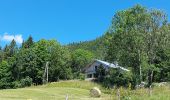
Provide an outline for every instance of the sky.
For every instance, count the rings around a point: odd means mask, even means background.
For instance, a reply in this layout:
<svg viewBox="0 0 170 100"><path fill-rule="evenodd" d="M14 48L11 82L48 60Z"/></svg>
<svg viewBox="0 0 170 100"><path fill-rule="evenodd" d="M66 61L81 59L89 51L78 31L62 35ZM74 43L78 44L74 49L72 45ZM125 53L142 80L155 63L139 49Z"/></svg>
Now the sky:
<svg viewBox="0 0 170 100"><path fill-rule="evenodd" d="M112 18L116 11L124 10L133 6L139 4L148 8L155 8L163 10L170 16L170 0L0 0L0 45L3 46L6 44L9 44L12 39L15 39L18 45L19 45L31 35L35 41L42 39L54 39L64 45L69 43L90 40L92 40L103 35L108 29L111 24Z"/></svg>

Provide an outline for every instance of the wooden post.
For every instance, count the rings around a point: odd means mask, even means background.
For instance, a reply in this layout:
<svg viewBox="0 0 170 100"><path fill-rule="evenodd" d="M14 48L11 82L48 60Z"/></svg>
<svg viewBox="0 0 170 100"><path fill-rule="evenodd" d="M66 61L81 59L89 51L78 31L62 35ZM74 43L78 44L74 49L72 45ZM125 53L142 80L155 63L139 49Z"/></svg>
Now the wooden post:
<svg viewBox="0 0 170 100"><path fill-rule="evenodd" d="M118 87L117 92L117 100L120 100L120 91Z"/></svg>
<svg viewBox="0 0 170 100"><path fill-rule="evenodd" d="M149 89L149 95L150 97L152 93L152 89L150 84Z"/></svg>
<svg viewBox="0 0 170 100"><path fill-rule="evenodd" d="M68 100L68 95L67 93L66 98L65 100Z"/></svg>

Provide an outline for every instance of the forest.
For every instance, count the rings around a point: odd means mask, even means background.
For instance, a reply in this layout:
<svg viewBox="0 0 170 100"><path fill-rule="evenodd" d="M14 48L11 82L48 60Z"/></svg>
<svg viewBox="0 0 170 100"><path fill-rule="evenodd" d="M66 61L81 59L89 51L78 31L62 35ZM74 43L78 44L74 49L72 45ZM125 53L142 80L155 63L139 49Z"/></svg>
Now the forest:
<svg viewBox="0 0 170 100"><path fill-rule="evenodd" d="M113 63L118 62L118 64L130 70L130 72L121 72L115 69L111 70L99 80L100 83L109 88L113 85L127 87L130 83L133 88L142 82L146 82L148 87L152 85L152 83L157 82L166 82L170 81L170 24L168 21L168 15L164 12L160 10L156 9L149 9L140 5L136 5L128 9L119 11L115 13L112 19L111 24L106 33L102 36L96 39L91 41L87 41L76 43L71 43L67 45L61 45L58 41L54 40L48 40L42 39L38 41L34 41L32 36L23 42L21 46L17 46L16 41L12 40L10 44L0 48L0 89L17 88L29 86L34 85L38 85L45 84L46 82L44 73L45 69L46 63L49 62L49 76L48 82L55 82L61 80L68 80L79 79L83 80L84 78L83 68L95 59L99 59Z"/></svg>

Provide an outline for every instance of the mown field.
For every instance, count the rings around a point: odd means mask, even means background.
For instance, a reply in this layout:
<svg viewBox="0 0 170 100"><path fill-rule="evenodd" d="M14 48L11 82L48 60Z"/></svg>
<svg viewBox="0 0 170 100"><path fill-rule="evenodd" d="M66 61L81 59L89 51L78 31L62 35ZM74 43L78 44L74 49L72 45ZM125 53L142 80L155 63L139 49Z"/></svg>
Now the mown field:
<svg viewBox="0 0 170 100"><path fill-rule="evenodd" d="M117 98L117 91L116 89L110 90L106 89L95 83L84 81L60 81L62 82L51 83L46 85L38 86L34 86L26 88L16 89L12 89L0 90L0 100L65 100L67 94L69 98L69 100L116 100ZM152 93L150 97L147 89L130 90L128 89L120 88L120 94L121 100L163 100L170 100L170 88L169 86L166 86L162 87L155 87L152 91ZM89 92L90 89L95 86L95 87L99 87L102 91L102 96L99 98L94 98L90 97Z"/></svg>
<svg viewBox="0 0 170 100"><path fill-rule="evenodd" d="M94 98L90 97L89 92L90 88L94 87L95 86L99 87L101 86L94 83L82 81L64 81L62 82L50 83L50 84L39 86L34 86L26 88L16 89L14 89L0 90L0 100L65 100L67 94L69 98L69 100L107 100L108 95L103 93L101 98Z"/></svg>

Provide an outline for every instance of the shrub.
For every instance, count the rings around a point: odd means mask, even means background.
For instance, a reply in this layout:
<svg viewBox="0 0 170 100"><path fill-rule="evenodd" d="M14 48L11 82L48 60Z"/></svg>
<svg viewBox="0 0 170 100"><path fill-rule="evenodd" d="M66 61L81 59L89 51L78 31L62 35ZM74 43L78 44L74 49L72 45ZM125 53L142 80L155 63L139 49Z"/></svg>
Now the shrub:
<svg viewBox="0 0 170 100"><path fill-rule="evenodd" d="M20 87L24 87L31 86L32 82L32 77L31 79L28 75L25 79L21 79L20 82Z"/></svg>
<svg viewBox="0 0 170 100"><path fill-rule="evenodd" d="M22 87L21 84L21 82L19 81L15 81L13 82L14 86L13 88L18 88Z"/></svg>
<svg viewBox="0 0 170 100"><path fill-rule="evenodd" d="M112 87L114 85L120 87L121 86L128 87L129 83L130 85L132 81L132 76L131 72L122 71L118 69L111 69L109 72L109 73L103 82L105 82L103 84L108 87Z"/></svg>
<svg viewBox="0 0 170 100"><path fill-rule="evenodd" d="M85 80L85 74L80 73L79 76L80 81L81 80Z"/></svg>
<svg viewBox="0 0 170 100"><path fill-rule="evenodd" d="M15 85L6 78L2 78L0 81L0 89L7 89L15 87L13 86Z"/></svg>

